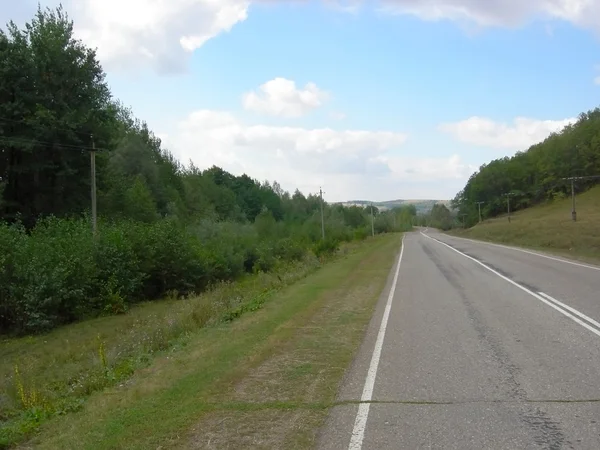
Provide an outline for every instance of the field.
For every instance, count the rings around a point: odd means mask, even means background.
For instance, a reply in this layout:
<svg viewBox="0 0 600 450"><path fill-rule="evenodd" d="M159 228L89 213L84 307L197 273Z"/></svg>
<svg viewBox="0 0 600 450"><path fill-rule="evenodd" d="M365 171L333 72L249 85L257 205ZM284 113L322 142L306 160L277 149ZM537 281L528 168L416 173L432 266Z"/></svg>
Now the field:
<svg viewBox="0 0 600 450"><path fill-rule="evenodd" d="M43 336L6 340L0 344L1 372L4 422L0 430L5 446L21 441L21 448L101 449L118 448L212 448L216 447L293 448L310 446L329 408L334 404L339 384L359 344L400 246L400 234L389 234L346 246L342 255L322 266L306 262L286 272L250 277L245 283L226 285L195 298L157 302L135 308L123 315L97 319L61 328ZM19 402L32 403L23 413L14 414Z"/></svg>
<svg viewBox="0 0 600 450"><path fill-rule="evenodd" d="M504 216L485 221L481 224L466 230L454 230L452 234L464 237L514 245L540 250L546 250L561 255L577 259L595 262L600 261L600 187L596 187L576 197L577 222L572 222L571 217L571 199L557 200L550 203L534 207L511 214L511 222Z"/></svg>

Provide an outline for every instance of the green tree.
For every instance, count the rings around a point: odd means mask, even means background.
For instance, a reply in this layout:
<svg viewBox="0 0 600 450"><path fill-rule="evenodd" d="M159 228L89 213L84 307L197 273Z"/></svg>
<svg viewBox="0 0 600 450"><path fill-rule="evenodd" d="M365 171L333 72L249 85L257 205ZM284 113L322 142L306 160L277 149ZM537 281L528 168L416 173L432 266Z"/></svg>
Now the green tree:
<svg viewBox="0 0 600 450"><path fill-rule="evenodd" d="M142 175L138 175L131 186L127 190L125 194L125 205L127 213L127 216L141 222L151 222L156 221L158 217L156 205L151 192L146 183Z"/></svg>
<svg viewBox="0 0 600 450"><path fill-rule="evenodd" d="M94 52L73 38L73 24L60 6L55 10L39 8L34 18L21 30L11 21L7 26L7 31L0 31L0 146L0 177L6 181L2 214L9 219L14 219L18 213L27 225L32 225L38 216L48 214L63 215L86 210L89 204L89 156L85 149L91 146L93 136L98 147L109 147L113 111L110 107L110 94L104 79L104 74Z"/></svg>

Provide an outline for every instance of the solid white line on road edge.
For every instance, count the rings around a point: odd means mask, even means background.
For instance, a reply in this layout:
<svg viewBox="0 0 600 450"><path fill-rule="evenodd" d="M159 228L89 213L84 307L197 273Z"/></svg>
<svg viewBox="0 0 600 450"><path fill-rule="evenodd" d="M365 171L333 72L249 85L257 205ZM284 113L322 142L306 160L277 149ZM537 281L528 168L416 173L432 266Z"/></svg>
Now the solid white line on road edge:
<svg viewBox="0 0 600 450"><path fill-rule="evenodd" d="M399 256L396 270L390 290L376 341L362 394L361 399L355 421L349 446L349 450L361 450L370 407L370 402L372 399L372 395L382 349L388 321L397 283L404 250L404 235L402 241L401 251Z"/></svg>
<svg viewBox="0 0 600 450"><path fill-rule="evenodd" d="M600 330L600 323L589 317L577 310L563 303L547 294L543 292L538 292L538 294L542 296L548 300L560 306L578 316L596 327Z"/></svg>
<svg viewBox="0 0 600 450"><path fill-rule="evenodd" d="M499 277L510 283L544 303L558 311L597 335L600 336L600 331L581 320L547 299L505 276L478 260L470 256L439 240L422 233L422 235L443 245L463 256L473 261ZM576 314L583 316L585 316L577 310ZM576 311L575 309L568 307L574 311Z"/></svg>
<svg viewBox="0 0 600 450"><path fill-rule="evenodd" d="M600 271L600 267L587 264L579 263L560 258L550 256L546 255L536 252L516 247L493 243L485 241L471 239L454 236L449 237L467 241L475 243L484 244L517 251L560 262L576 266L590 269Z"/></svg>

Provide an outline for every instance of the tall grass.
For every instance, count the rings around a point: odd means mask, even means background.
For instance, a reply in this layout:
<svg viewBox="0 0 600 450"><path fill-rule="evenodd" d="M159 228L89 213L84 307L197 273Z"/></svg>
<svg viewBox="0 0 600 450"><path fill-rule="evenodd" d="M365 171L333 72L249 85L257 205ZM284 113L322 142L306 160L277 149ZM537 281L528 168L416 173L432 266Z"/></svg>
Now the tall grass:
<svg viewBox="0 0 600 450"><path fill-rule="evenodd" d="M46 334L7 339L0 344L0 448L4 448L27 435L46 419L57 414L65 414L79 409L88 395L105 387L125 382L135 371L148 365L156 352L173 351L186 346L189 336L202 328L233 320L246 312L260 308L269 295L307 275L321 266L315 256L305 256L301 261L281 263L269 273L261 272L246 276L237 282L223 281L204 293L177 299L173 297L134 306L125 314L101 317L59 328Z"/></svg>

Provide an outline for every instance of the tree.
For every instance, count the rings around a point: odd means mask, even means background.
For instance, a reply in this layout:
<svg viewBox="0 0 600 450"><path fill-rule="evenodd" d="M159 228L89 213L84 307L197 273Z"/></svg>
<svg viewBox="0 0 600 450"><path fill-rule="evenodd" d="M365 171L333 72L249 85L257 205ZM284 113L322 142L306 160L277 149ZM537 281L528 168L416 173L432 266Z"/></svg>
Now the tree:
<svg viewBox="0 0 600 450"><path fill-rule="evenodd" d="M131 186L127 190L125 194L125 204L128 217L141 222L152 222L157 220L157 215L156 204L144 178L142 175L138 175Z"/></svg>
<svg viewBox="0 0 600 450"><path fill-rule="evenodd" d="M516 210L529 207L535 204L568 195L570 187L562 178L574 176L600 175L600 109L596 109L580 114L576 123L567 126L559 132L553 133L543 141L517 153L512 157L506 157L494 160L481 166L478 171L471 176L463 189L457 194L452 203L461 215L466 214L467 225L474 225L478 220L477 202L485 202L482 206L482 214L487 217L493 217L506 212L506 200L504 194L510 192L518 195L511 199L511 209ZM582 191L596 184L598 179L578 183L577 189Z"/></svg>
<svg viewBox="0 0 600 450"><path fill-rule="evenodd" d="M20 31L12 21L7 25L7 32L0 31L0 156L0 176L6 183L2 216L13 220L19 213L26 224L32 225L38 216L48 214L63 215L82 211L88 207L90 178L88 149L92 142L92 134L98 147L108 147L110 143L112 115L109 90L104 80L105 75L96 59L95 52L73 38L73 24L61 8L43 10L39 7L34 19Z"/></svg>

